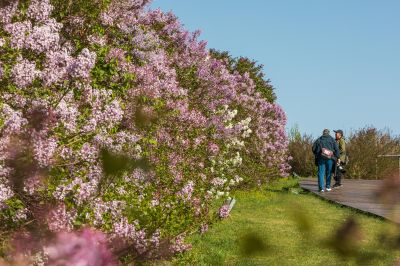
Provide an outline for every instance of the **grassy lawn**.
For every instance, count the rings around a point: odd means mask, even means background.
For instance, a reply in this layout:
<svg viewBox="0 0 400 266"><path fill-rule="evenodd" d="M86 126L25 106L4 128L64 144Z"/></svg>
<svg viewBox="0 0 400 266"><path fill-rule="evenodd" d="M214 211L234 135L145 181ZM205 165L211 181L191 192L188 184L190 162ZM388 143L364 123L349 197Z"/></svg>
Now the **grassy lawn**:
<svg viewBox="0 0 400 266"><path fill-rule="evenodd" d="M238 191L234 196L237 202L229 218L214 224L206 234L202 235L197 234L189 237L194 249L173 260L172 265L326 265L393 265L400 253L390 246L383 237L398 228L382 219L359 213L348 208L339 206L329 203L299 189L287 189L288 180L272 186L276 189L260 191ZM343 225L350 216L356 225L349 223L347 227Z"/></svg>

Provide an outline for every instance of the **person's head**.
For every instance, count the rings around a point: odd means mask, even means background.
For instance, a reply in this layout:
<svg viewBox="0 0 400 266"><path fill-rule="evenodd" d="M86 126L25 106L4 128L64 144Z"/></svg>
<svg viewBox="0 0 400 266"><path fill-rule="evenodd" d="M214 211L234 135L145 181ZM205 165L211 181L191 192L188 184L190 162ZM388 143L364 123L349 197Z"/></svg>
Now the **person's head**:
<svg viewBox="0 0 400 266"><path fill-rule="evenodd" d="M330 133L329 129L324 129L322 134L324 135L322 136L326 136L330 135Z"/></svg>
<svg viewBox="0 0 400 266"><path fill-rule="evenodd" d="M343 136L343 131L341 130L334 130L336 139L338 139L338 140L342 138Z"/></svg>

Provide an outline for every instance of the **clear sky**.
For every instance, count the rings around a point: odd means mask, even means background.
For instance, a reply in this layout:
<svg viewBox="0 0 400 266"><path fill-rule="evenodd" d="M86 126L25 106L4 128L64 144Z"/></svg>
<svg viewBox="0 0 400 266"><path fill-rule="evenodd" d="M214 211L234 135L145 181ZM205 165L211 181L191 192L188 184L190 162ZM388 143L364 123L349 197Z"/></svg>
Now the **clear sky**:
<svg viewBox="0 0 400 266"><path fill-rule="evenodd" d="M297 123L302 132L318 136L323 128L342 129L347 133L351 130L370 125L380 128L389 128L396 136L400 133L400 1L396 0L246 0L153 0L151 7L174 12L188 30L200 29L202 34L201 38L208 42L208 47L228 51L235 56L245 56L253 59L264 65L264 71L276 89L279 104L283 106L288 116L288 128Z"/></svg>

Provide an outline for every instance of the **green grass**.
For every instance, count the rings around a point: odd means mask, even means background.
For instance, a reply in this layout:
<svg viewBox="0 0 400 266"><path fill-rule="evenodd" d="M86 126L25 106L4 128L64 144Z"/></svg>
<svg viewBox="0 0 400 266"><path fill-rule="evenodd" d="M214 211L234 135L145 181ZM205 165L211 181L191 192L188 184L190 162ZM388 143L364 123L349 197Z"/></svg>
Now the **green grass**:
<svg viewBox="0 0 400 266"><path fill-rule="evenodd" d="M387 244L388 240L384 241L382 236L387 236L389 231L398 229L391 224L381 219L330 203L308 193L304 193L298 188L291 188L297 181L287 180L273 185L266 189L259 191L241 191L234 194L237 202L229 218L214 224L206 234L202 235L197 234L189 237L189 241L194 246L192 250L177 257L171 263L175 265L325 265L393 265L400 253ZM349 217L353 217L358 226L347 228L347 232L336 237L336 244L329 245L338 230ZM349 243L353 244L342 252L354 251L347 256L336 252ZM359 228L360 234L356 233Z"/></svg>

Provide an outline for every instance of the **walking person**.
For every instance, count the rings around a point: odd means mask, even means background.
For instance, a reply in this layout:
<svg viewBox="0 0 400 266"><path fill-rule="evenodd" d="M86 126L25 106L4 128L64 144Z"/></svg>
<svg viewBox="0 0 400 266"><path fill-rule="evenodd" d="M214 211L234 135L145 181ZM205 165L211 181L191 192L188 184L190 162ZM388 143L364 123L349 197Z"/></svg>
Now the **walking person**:
<svg viewBox="0 0 400 266"><path fill-rule="evenodd" d="M332 188L337 188L342 186L342 178L345 170L344 169L347 160L346 149L346 144L345 140L343 136L343 131L341 130L334 130L335 134L336 142L338 145L340 155L339 156L334 167L334 177L335 183Z"/></svg>
<svg viewBox="0 0 400 266"><path fill-rule="evenodd" d="M318 181L319 191L322 192L327 191L331 191L331 177L333 165L336 160L335 157L338 158L340 154L339 155L339 150L338 145L334 138L330 135L330 131L324 128L322 136L315 141L313 145L312 150L314 154L318 168ZM325 177L326 179L326 185L325 182Z"/></svg>

